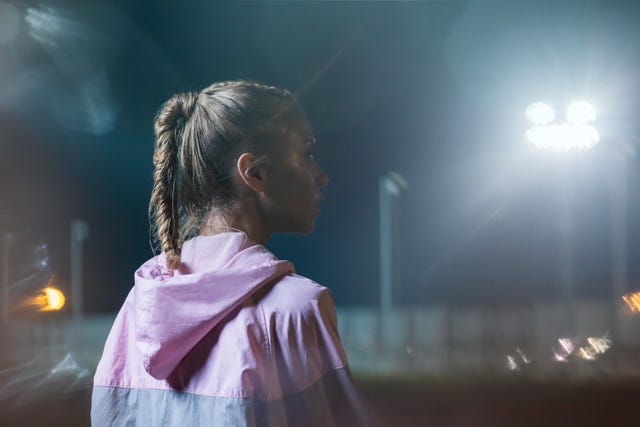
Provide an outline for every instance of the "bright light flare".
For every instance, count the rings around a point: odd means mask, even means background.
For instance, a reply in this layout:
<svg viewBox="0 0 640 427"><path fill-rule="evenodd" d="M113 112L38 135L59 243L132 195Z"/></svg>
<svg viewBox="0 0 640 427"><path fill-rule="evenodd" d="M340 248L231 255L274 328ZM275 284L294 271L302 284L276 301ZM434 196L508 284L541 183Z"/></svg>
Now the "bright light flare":
<svg viewBox="0 0 640 427"><path fill-rule="evenodd" d="M559 347L553 350L555 360L559 362L568 362L572 360L581 359L589 361L595 360L610 349L612 341L605 336L603 337L587 337L584 345L578 346L576 341L569 338L562 338L558 339Z"/></svg>
<svg viewBox="0 0 640 427"><path fill-rule="evenodd" d="M66 301L64 294L59 290L53 287L48 286L41 291L38 295L34 297L33 304L37 306L39 311L57 311L61 309L64 305Z"/></svg>
<svg viewBox="0 0 640 427"><path fill-rule="evenodd" d="M597 117L596 112L593 106L587 102L583 101L573 101L567 109L566 114L567 121L575 125L583 125L591 121L595 121Z"/></svg>
<svg viewBox="0 0 640 427"><path fill-rule="evenodd" d="M540 102L530 104L525 113L527 117L533 124L541 126L551 123L555 120L555 112L552 107L547 104Z"/></svg>
<svg viewBox="0 0 640 427"><path fill-rule="evenodd" d="M594 352L592 348L586 347L581 347L578 353L580 358L584 359L585 360L595 360L596 356L595 350Z"/></svg>
<svg viewBox="0 0 640 427"><path fill-rule="evenodd" d="M596 360L599 356L603 354L610 348L611 342L608 338L604 337L588 337L587 340L588 345L580 347L578 356L585 360Z"/></svg>
<svg viewBox="0 0 640 427"><path fill-rule="evenodd" d="M506 366L508 370L513 371L518 371L522 369L523 365L528 365L531 363L531 359L527 356L523 350L518 347L517 346L516 351L517 356L513 356L510 354L507 355L507 361Z"/></svg>
<svg viewBox="0 0 640 427"><path fill-rule="evenodd" d="M573 150L580 151L588 149L595 145L599 141L600 137L598 132L593 126L587 125L563 124L553 124L545 126L534 126L527 130L526 135L528 141L538 148L550 150L567 152Z"/></svg>
<svg viewBox="0 0 640 427"><path fill-rule="evenodd" d="M64 307L66 300L63 292L53 286L55 277L54 274L49 280L46 286L42 289L34 296L27 299L23 305L26 308L34 308L39 312L58 311Z"/></svg>
<svg viewBox="0 0 640 427"><path fill-rule="evenodd" d="M640 312L640 292L636 292L634 293L630 293L622 296L622 300L624 301L628 308L631 312L636 313Z"/></svg>
<svg viewBox="0 0 640 427"><path fill-rule="evenodd" d="M595 110L589 103L582 101L573 101L566 110L566 122L562 123L555 122L555 113L552 107L541 102L530 104L525 113L532 124L526 132L526 139L537 148L546 150L563 152L574 151L581 151L589 149L599 142L600 136L596 128L589 123L597 118Z"/></svg>
<svg viewBox="0 0 640 427"><path fill-rule="evenodd" d="M604 337L601 338L597 337L587 337L587 341L592 348L593 348L596 353L601 354L605 353L611 346L611 342L608 338Z"/></svg>
<svg viewBox="0 0 640 427"><path fill-rule="evenodd" d="M554 352L554 359L559 362L567 362L574 351L576 347L575 343L569 338L559 338L557 341L559 345L559 349L554 349L553 354Z"/></svg>
<svg viewBox="0 0 640 427"><path fill-rule="evenodd" d="M523 363L528 364L532 363L528 356L524 353L524 351L519 348L517 348L516 351L520 357Z"/></svg>

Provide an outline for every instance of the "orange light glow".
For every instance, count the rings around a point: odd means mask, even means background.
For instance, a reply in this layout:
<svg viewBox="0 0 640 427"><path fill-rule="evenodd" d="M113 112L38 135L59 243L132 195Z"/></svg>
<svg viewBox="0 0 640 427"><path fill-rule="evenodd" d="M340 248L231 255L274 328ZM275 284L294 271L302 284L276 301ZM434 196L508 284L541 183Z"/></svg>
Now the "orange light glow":
<svg viewBox="0 0 640 427"><path fill-rule="evenodd" d="M64 307L66 300L64 293L55 287L56 281L56 275L52 274L43 288L38 291L24 295L14 306L14 310L17 312L27 311L28 312L37 311L42 312L59 311Z"/></svg>
<svg viewBox="0 0 640 427"><path fill-rule="evenodd" d="M636 292L634 293L630 293L622 296L622 299L625 303L629 309L630 311L635 313L640 312L640 292Z"/></svg>
<svg viewBox="0 0 640 427"><path fill-rule="evenodd" d="M65 302L65 297L63 293L59 290L55 288L51 287L47 287L43 289L44 300L41 306L40 311L55 311L60 310L64 306Z"/></svg>

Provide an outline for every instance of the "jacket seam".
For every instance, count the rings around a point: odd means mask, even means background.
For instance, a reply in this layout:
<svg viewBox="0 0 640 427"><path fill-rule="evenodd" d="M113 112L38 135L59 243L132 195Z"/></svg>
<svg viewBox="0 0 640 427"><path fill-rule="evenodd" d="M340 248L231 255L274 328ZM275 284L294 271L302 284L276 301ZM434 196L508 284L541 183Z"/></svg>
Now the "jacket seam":
<svg viewBox="0 0 640 427"><path fill-rule="evenodd" d="M272 347L271 338L269 333L269 329L267 323L266 314L262 305L258 304L257 305L261 313L263 332L265 335L265 345L267 364L269 371L270 376L272 377L274 373L274 369L272 361L273 360L272 353ZM267 390L263 390L264 394L266 399Z"/></svg>

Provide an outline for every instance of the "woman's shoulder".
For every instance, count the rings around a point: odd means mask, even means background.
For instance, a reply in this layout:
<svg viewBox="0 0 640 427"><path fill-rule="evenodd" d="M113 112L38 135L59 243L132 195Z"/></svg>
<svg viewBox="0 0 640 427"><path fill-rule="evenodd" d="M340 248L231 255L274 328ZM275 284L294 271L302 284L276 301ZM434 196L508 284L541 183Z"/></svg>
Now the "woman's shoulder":
<svg viewBox="0 0 640 427"><path fill-rule="evenodd" d="M310 312L314 312L328 310L334 310L333 297L329 289L306 277L296 274L291 274L284 277L276 283L263 300L265 308L269 311L285 314L304 314Z"/></svg>

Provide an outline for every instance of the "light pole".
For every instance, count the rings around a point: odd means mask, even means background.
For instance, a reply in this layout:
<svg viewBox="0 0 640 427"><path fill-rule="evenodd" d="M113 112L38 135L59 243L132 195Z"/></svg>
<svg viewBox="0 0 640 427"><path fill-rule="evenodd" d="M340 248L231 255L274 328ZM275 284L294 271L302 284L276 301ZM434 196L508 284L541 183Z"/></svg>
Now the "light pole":
<svg viewBox="0 0 640 427"><path fill-rule="evenodd" d="M82 319L83 314L82 271L82 251L83 241L89 236L89 227L86 222L79 220L74 220L71 222L70 233L71 243L70 245L71 281L72 310L74 321L78 321Z"/></svg>
<svg viewBox="0 0 640 427"><path fill-rule="evenodd" d="M394 224L396 220L396 205L401 191L407 188L407 183L402 176L394 172L390 172L380 178L379 191L380 235L380 310L383 318L387 317L391 311L393 300L393 284L395 276L394 263L394 255L395 241Z"/></svg>

